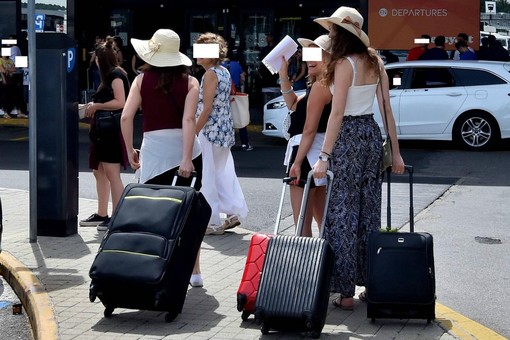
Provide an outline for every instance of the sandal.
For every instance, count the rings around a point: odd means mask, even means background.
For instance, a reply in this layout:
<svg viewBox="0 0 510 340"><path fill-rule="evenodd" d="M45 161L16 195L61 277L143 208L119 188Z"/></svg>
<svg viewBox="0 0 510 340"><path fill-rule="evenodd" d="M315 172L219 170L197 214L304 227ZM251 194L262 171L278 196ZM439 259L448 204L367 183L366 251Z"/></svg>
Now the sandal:
<svg viewBox="0 0 510 340"><path fill-rule="evenodd" d="M350 299L352 299L352 297L346 297L340 296L340 297L333 300L332 303L335 307L342 309L342 310L351 311L353 310L354 304L343 304L343 300Z"/></svg>
<svg viewBox="0 0 510 340"><path fill-rule="evenodd" d="M366 289L365 291L359 294L358 297L360 301L365 302L367 301Z"/></svg>
<svg viewBox="0 0 510 340"><path fill-rule="evenodd" d="M223 226L224 230L232 229L233 228L240 225L241 223L238 216L236 215L227 215L227 217L224 222L222 226Z"/></svg>

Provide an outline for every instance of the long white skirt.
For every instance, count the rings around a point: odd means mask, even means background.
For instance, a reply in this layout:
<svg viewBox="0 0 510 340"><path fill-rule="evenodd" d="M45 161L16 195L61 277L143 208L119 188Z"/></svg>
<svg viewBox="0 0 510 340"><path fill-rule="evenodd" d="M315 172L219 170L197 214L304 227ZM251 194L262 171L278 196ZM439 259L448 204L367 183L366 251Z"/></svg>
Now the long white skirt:
<svg viewBox="0 0 510 340"><path fill-rule="evenodd" d="M210 224L221 225L220 218L220 213L229 214L235 214L242 218L246 217L248 213L248 208L238 179L235 170L233 158L230 149L217 146L213 144L200 132L199 139L202 149L203 170L202 185L201 192L207 200L212 209Z"/></svg>

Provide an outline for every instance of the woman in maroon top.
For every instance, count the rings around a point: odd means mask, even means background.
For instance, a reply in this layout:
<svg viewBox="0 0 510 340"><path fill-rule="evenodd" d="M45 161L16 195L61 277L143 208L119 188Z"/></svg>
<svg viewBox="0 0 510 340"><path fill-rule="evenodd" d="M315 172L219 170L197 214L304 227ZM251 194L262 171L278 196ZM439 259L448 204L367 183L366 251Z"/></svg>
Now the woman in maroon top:
<svg viewBox="0 0 510 340"><path fill-rule="evenodd" d="M195 134L195 114L198 103L199 84L197 79L189 75L190 58L179 52L180 38L174 31L167 29L159 29L150 40L130 39L133 46L138 56L149 65L134 80L122 114L121 126L130 165L135 170L140 169L140 182L145 183L170 185L177 170L180 177L176 184L186 186L191 184L191 172L196 171L198 177L194 186L198 191L201 187L202 169L202 161L200 145ZM133 119L139 107L143 113L143 139L139 156L133 144ZM190 283L193 287L202 286L203 282L200 272L198 254Z"/></svg>

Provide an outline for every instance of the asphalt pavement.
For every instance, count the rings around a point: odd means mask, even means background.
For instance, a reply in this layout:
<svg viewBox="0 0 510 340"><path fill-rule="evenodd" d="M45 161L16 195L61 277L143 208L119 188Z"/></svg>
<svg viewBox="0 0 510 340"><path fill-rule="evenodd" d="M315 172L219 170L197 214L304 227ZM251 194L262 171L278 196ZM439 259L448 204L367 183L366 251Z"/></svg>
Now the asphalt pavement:
<svg viewBox="0 0 510 340"><path fill-rule="evenodd" d="M29 320L25 310L21 305L22 304L20 300L9 284L5 280L1 275L0 277L0 320L1 330L0 339L17 339L24 340L33 339L33 337Z"/></svg>
<svg viewBox="0 0 510 340"><path fill-rule="evenodd" d="M160 313L125 310L116 311L111 319L102 318L102 305L88 302L88 271L102 235L93 228L79 228L79 234L65 238L39 237L36 244L28 244L28 191L0 188L0 194L4 202L5 227L3 245L6 252L0 257L0 268L10 268L21 277L30 274L29 285L20 290L26 292L25 301L32 293L47 304L42 306L28 304L27 313L45 310L45 322L39 323L36 331L56 332L61 339L115 338L152 339L189 338L210 339L260 338L260 331L254 321L242 322L235 308L235 293L241 277L249 239L254 231L272 229L276 209L273 203L274 214L263 210L254 210L242 226L223 236L207 236L202 246L205 289L190 289L184 311L174 323L165 324ZM365 305L357 302L355 312L338 311L330 306L323 337L338 338L363 338L367 337L409 339L473 339L498 339L510 336L510 330L506 319L510 303L505 283L510 278L508 264L509 244L508 223L510 211L501 208L510 196L510 189L503 175L490 185L476 180L476 176L458 181L454 175L431 185L429 181L415 184L415 200L416 230L430 232L434 235L438 302L437 307L437 320L427 327L419 320L378 320L375 325L367 321ZM260 200L278 201L282 180L258 177L241 177L241 183L250 207ZM408 187L404 180L398 180L392 187L395 210L393 217L395 225L407 228ZM84 218L94 211L96 204L94 200L79 198L79 218ZM458 278L471 277L471 289L459 290ZM0 171L2 177L28 176L27 171ZM293 226L289 212L282 222L284 232L292 232ZM492 260L481 266L472 266L480 258L485 258L488 251ZM293 338L301 335L276 333L272 337ZM236 153L242 157L257 157L256 150L249 153ZM10 255L20 263L9 267ZM259 221L261 215L273 223Z"/></svg>

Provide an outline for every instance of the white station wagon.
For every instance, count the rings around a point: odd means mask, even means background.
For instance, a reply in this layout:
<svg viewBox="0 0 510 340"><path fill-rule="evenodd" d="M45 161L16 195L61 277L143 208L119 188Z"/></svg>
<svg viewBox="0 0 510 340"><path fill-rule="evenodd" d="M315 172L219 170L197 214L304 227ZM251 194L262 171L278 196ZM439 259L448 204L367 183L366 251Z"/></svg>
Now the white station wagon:
<svg viewBox="0 0 510 340"><path fill-rule="evenodd" d="M396 123L399 140L435 140L454 141L464 148L472 150L484 150L494 145L501 139L510 138L510 63L486 61L437 61L416 61L392 63L385 66L390 80L390 100ZM264 134L282 137L281 124L288 112L282 97L277 97L264 105ZM374 113L383 133L382 121L376 100L374 103Z"/></svg>

